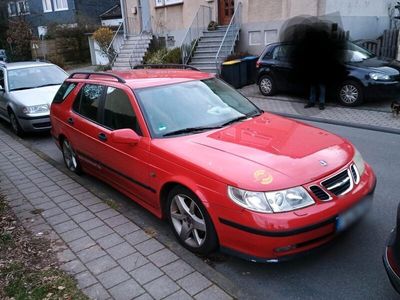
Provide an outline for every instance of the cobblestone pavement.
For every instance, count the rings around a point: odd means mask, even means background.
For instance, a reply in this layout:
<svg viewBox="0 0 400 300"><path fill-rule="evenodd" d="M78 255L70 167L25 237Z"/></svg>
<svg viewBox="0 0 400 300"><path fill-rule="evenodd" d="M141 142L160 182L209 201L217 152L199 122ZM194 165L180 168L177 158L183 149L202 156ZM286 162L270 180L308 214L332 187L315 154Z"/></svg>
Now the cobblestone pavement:
<svg viewBox="0 0 400 300"><path fill-rule="evenodd" d="M400 117L393 117L390 108L390 101L384 101L381 103L368 103L359 107L350 108L339 106L334 103L327 103L326 110L320 111L317 107L304 109L305 100L298 97L279 95L271 97L264 97L258 90L258 85L250 85L238 90L247 97L263 110L279 114L319 121L330 121L336 123L341 123L350 124L378 129L400 132Z"/></svg>
<svg viewBox="0 0 400 300"><path fill-rule="evenodd" d="M152 236L148 234L133 222L105 203L101 199L77 182L0 129L0 190L25 227L37 235L42 235L51 239L58 250L58 256L64 270L74 275L81 289L93 299L229 299L238 297L222 289L207 274L203 275Z"/></svg>

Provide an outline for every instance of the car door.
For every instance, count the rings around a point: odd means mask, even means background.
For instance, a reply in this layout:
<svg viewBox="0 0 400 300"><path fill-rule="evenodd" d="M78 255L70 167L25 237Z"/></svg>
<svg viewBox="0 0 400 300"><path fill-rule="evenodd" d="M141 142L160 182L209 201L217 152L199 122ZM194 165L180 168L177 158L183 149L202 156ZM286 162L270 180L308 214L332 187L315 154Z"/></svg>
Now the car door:
<svg viewBox="0 0 400 300"><path fill-rule="evenodd" d="M103 137L101 146L104 151L99 152L99 159L113 183L126 192L154 207L158 206L158 202L154 201L156 193L155 189L149 186L150 177L149 170L149 138L144 136L142 129L143 125L139 124L138 118L139 110L135 104L135 100L131 91L125 87L120 87L108 86L105 92L104 103L102 107L103 112L101 122L103 126L97 134ZM137 144L117 143L111 137L111 132L121 129L128 129L132 130L141 137Z"/></svg>
<svg viewBox="0 0 400 300"><path fill-rule="evenodd" d="M272 57L273 62L271 66L272 73L276 81L279 90L287 91L291 91L293 88L293 69L289 61L288 49L288 45L279 45L273 50Z"/></svg>
<svg viewBox="0 0 400 300"><path fill-rule="evenodd" d="M0 68L0 85L2 89L0 91L0 115L3 117L8 118L7 108L6 85L6 79L5 81L6 71L2 68Z"/></svg>

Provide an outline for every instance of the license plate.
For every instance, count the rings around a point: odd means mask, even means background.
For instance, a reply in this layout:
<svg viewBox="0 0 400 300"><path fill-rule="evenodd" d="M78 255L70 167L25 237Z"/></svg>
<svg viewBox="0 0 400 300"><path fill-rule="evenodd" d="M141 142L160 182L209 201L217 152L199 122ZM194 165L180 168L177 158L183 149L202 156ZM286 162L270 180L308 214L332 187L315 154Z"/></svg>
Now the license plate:
<svg viewBox="0 0 400 300"><path fill-rule="evenodd" d="M353 224L365 214L369 209L372 201L368 199L369 200L363 201L362 201L353 207L339 215L336 220L336 230L337 232L341 232L345 230Z"/></svg>

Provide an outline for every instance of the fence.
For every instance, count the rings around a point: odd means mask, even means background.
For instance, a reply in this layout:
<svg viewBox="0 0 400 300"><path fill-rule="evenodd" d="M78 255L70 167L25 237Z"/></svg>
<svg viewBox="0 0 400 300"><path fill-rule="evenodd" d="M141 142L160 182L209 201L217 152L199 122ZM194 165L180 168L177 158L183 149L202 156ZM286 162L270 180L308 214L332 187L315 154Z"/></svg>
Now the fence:
<svg viewBox="0 0 400 300"><path fill-rule="evenodd" d="M375 40L361 40L355 41L355 43L365 48L374 54L378 57L386 59L393 59L397 58L398 47L399 39L399 29L393 29L389 30L385 30L383 35Z"/></svg>

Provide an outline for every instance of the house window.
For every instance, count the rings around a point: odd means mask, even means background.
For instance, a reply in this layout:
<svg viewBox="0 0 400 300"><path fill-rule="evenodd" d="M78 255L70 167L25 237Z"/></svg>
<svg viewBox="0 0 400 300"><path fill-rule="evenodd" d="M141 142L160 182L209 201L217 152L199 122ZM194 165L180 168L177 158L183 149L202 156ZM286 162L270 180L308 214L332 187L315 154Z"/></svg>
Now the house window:
<svg viewBox="0 0 400 300"><path fill-rule="evenodd" d="M20 15L25 15L30 13L28 2L29 1L25 0L23 1L17 1L9 2L8 5L8 11L9 17Z"/></svg>
<svg viewBox="0 0 400 300"><path fill-rule="evenodd" d="M17 16L17 7L15 2L9 2L8 5L8 13L9 17L16 16Z"/></svg>
<svg viewBox="0 0 400 300"><path fill-rule="evenodd" d="M52 11L52 7L51 0L42 0L43 10L45 12L50 12Z"/></svg>
<svg viewBox="0 0 400 300"><path fill-rule="evenodd" d="M64 10L68 10L68 4L67 0L53 0L54 10L57 11Z"/></svg>

